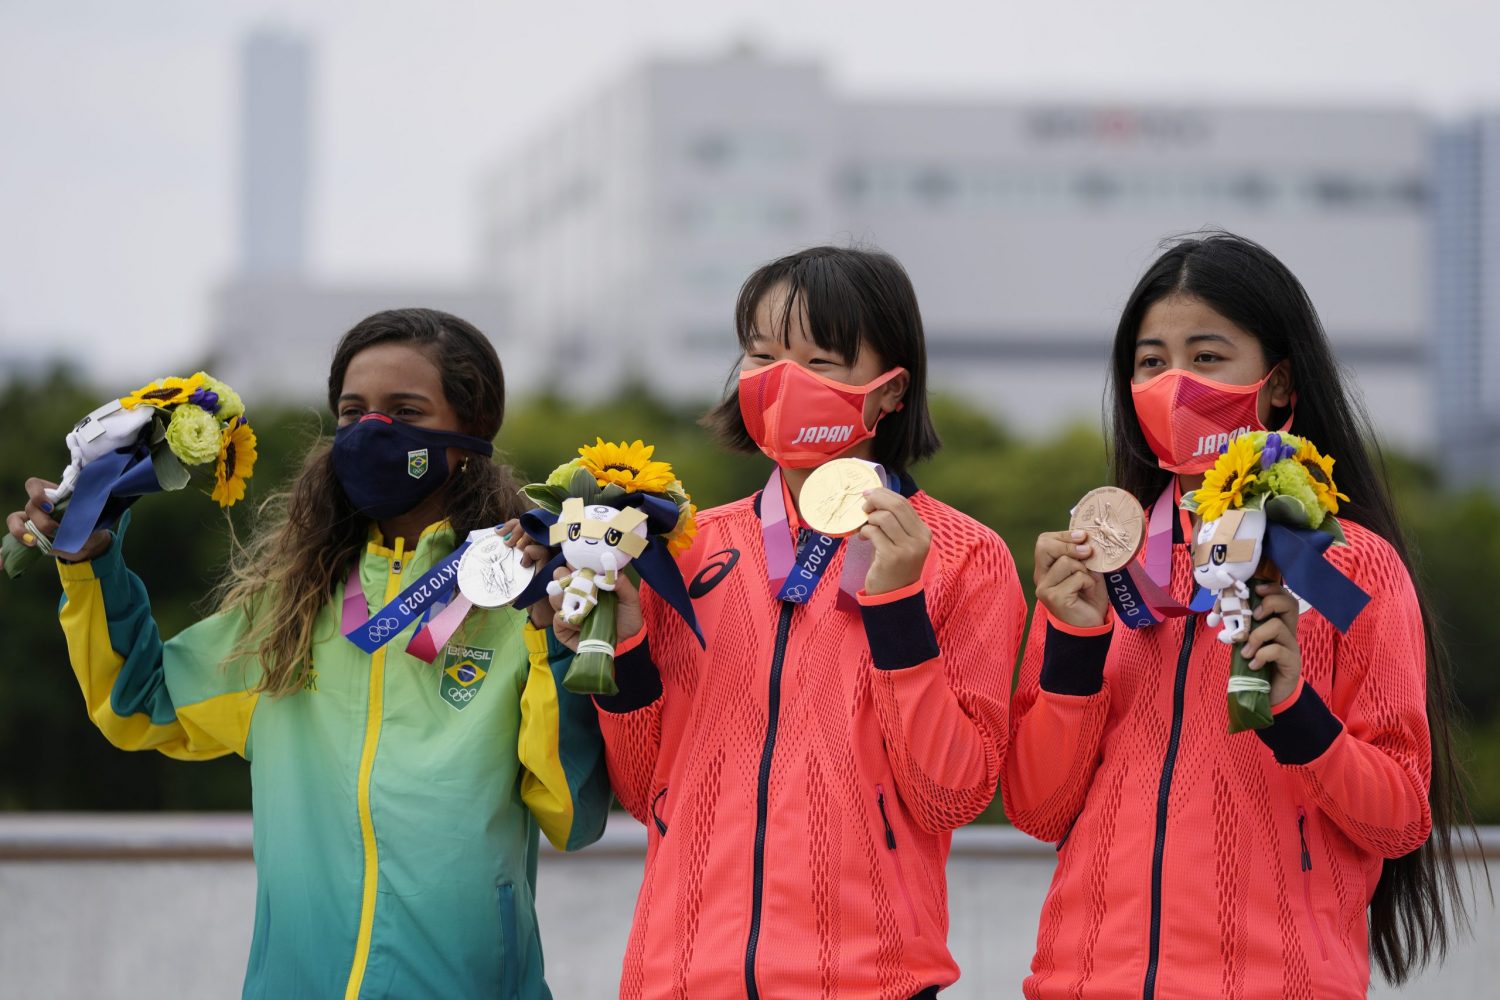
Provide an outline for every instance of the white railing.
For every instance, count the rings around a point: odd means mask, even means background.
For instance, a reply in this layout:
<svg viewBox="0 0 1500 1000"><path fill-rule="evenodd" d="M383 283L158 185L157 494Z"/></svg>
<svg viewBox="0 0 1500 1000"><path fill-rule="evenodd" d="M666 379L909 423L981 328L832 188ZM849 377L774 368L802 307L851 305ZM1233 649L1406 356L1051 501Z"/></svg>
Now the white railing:
<svg viewBox="0 0 1500 1000"><path fill-rule="evenodd" d="M0 998L237 998L248 951L255 897L250 818L239 814L0 814ZM949 867L951 945L964 976L943 998L1016 997L1033 951L1036 918L1055 862L1053 848L1006 827L971 827L956 832ZM543 850L537 900L544 942L568 937L601 942L602 951L583 960L555 951L548 954L548 979L557 1000L595 1000L614 996L644 851L644 830L618 813L600 843L570 857ZM1443 965L1398 991L1376 984L1372 998L1500 996L1500 919L1483 885L1482 870L1473 851L1466 859L1481 884L1473 938L1461 941ZM1500 859L1500 826L1481 832L1486 856Z"/></svg>

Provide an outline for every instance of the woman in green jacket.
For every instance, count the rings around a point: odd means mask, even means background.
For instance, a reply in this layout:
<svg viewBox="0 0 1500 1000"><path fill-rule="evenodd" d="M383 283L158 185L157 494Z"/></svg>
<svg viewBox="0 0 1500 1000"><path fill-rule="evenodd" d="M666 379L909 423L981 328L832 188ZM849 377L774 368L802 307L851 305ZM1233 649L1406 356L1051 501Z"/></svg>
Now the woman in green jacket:
<svg viewBox="0 0 1500 1000"><path fill-rule="evenodd" d="M125 521L58 565L64 589L60 615L73 667L92 717L111 743L126 749L153 749L182 760L241 754L251 766L258 898L244 997L547 997L533 902L539 827L556 847L569 851L598 839L610 796L593 705L560 685L572 654L518 611L474 609L430 663L406 651L419 622L377 617L389 602L439 567L470 531L495 526L518 514L515 483L489 456L504 413L503 377L494 348L474 326L442 312L411 309L379 313L358 324L338 344L329 377L329 404L339 420L335 441L314 448L294 484L234 561L215 615L162 642L143 585L121 560ZM41 481L33 479L26 511L10 515L8 529L21 538L27 521L49 535L57 529ZM395 634L371 653L343 635L371 617Z"/></svg>

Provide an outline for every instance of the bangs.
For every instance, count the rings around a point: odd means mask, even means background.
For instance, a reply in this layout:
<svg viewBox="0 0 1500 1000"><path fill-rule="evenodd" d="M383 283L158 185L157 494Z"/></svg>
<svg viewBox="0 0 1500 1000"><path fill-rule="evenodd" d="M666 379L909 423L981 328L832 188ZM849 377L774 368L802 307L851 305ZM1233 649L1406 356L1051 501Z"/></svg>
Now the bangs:
<svg viewBox="0 0 1500 1000"><path fill-rule="evenodd" d="M736 332L741 349L749 353L756 337L777 339L784 347L791 348L791 326L794 316L800 315L813 342L819 349L836 354L851 365L857 361L869 325L860 304L863 297L855 280L837 257L804 256L775 261L757 270L742 286L736 308ZM785 300L771 319L771 329L756 329L756 314L766 297L775 293L779 286L786 290Z"/></svg>

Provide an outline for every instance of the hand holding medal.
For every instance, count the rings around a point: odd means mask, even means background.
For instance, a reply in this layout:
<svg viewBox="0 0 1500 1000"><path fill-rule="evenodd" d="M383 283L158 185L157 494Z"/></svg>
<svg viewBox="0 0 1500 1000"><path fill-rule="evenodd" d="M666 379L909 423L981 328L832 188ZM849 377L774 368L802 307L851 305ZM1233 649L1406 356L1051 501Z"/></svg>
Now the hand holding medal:
<svg viewBox="0 0 1500 1000"><path fill-rule="evenodd" d="M1103 574L1119 575L1139 552L1145 537L1145 515L1138 501L1127 491L1114 487L1101 487L1087 493L1070 511L1070 525L1067 531L1043 534L1038 540L1035 556L1034 580L1038 596L1056 619L1079 628L1099 627L1107 620L1110 601Z"/></svg>

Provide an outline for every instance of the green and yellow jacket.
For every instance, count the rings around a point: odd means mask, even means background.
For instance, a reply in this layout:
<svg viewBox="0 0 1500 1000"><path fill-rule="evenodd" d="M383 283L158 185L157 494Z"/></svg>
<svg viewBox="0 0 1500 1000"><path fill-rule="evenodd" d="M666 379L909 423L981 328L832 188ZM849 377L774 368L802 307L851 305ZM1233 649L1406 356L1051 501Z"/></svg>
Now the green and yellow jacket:
<svg viewBox="0 0 1500 1000"><path fill-rule="evenodd" d="M310 673L302 691L278 698L254 693L261 671L254 658L225 659L246 628L241 614L213 616L162 642L141 580L123 565L118 535L109 551L91 563L58 564L64 590L60 615L75 673L94 721L114 745L191 760L238 753L251 763L258 893L255 928L244 989L245 998L303 998L548 997L533 903L539 827L555 847L570 851L595 841L603 829L610 793L594 706L561 686L572 653L513 609L472 612L432 665L404 653L411 628L371 656L339 634L343 584L317 618ZM454 548L454 534L442 523L423 532L414 551L385 548L377 535L361 557L360 579L372 614Z"/></svg>

